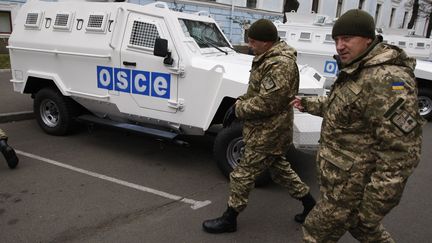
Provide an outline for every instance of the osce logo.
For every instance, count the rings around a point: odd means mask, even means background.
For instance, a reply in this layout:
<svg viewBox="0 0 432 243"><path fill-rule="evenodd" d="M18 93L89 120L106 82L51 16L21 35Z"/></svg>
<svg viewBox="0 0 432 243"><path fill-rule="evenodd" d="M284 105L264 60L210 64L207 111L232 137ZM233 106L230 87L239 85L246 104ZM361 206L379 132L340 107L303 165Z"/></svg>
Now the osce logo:
<svg viewBox="0 0 432 243"><path fill-rule="evenodd" d="M166 99L170 98L171 75L167 73L150 72L139 70L133 70L121 68L115 68L103 66L97 66L97 82L98 88L142 95Z"/></svg>
<svg viewBox="0 0 432 243"><path fill-rule="evenodd" d="M337 73L338 69L337 63L336 61L332 61L328 60L325 62L324 69L324 73L335 74Z"/></svg>

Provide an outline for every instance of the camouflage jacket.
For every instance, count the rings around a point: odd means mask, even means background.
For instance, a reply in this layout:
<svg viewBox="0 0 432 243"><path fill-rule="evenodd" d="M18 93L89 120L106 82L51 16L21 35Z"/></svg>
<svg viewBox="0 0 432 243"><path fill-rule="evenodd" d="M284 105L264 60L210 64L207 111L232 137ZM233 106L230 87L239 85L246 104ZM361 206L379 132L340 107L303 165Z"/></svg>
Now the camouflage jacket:
<svg viewBox="0 0 432 243"><path fill-rule="evenodd" d="M246 145L257 151L272 154L283 154L292 143L293 129L293 109L287 105L293 97L297 94L299 85L299 75L298 68L296 64L296 51L284 42L280 41L274 44L268 51L254 58L251 71L247 93L239 97L239 100L236 106L236 116L243 121L243 137Z"/></svg>
<svg viewBox="0 0 432 243"><path fill-rule="evenodd" d="M379 215L385 213L398 203L403 190L403 186L409 176L417 165L420 159L423 118L419 115L417 99L417 91L414 73L415 59L408 57L402 50L395 46L379 43L374 47L363 58L342 68L338 77L334 84L328 97L314 97L302 98L302 104L309 113L323 117L318 160L325 160L349 174L348 178L359 178L359 187L349 189L359 192L363 200L359 209L360 214L367 215ZM321 180L329 181L330 175L325 175L321 170Z"/></svg>

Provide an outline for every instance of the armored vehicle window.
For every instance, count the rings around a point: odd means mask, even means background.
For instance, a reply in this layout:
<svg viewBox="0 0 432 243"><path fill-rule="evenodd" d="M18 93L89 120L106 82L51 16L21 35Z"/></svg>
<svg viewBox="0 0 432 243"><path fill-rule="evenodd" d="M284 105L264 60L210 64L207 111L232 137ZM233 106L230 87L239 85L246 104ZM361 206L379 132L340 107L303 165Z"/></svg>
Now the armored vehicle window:
<svg viewBox="0 0 432 243"><path fill-rule="evenodd" d="M54 23L54 29L69 30L71 25L72 19L73 18L70 13L58 13L56 16Z"/></svg>
<svg viewBox="0 0 432 243"><path fill-rule="evenodd" d="M421 42L417 42L416 48L421 48L421 49L425 48L425 43Z"/></svg>
<svg viewBox="0 0 432 243"><path fill-rule="evenodd" d="M301 32L300 34L300 38L298 39L303 40L311 40L311 33L307 32Z"/></svg>
<svg viewBox="0 0 432 243"><path fill-rule="evenodd" d="M103 13L97 14L98 13L93 13L89 15L88 21L86 29L88 31L97 31L101 32L105 31L106 22L107 18L107 15Z"/></svg>
<svg viewBox="0 0 432 243"><path fill-rule="evenodd" d="M334 43L334 41L331 34L326 34L324 42L330 43Z"/></svg>
<svg viewBox="0 0 432 243"><path fill-rule="evenodd" d="M36 26L38 24L39 14L40 13L28 13L27 16L25 24L27 26Z"/></svg>
<svg viewBox="0 0 432 243"><path fill-rule="evenodd" d="M278 31L278 36L281 38L285 38L286 36L286 31Z"/></svg>
<svg viewBox="0 0 432 243"><path fill-rule="evenodd" d="M230 47L229 43L226 40L223 35L217 27L216 24L212 23L198 21L186 19L179 19L180 24L185 35L185 36L194 38L200 48L215 47L213 46L224 47Z"/></svg>
<svg viewBox="0 0 432 243"><path fill-rule="evenodd" d="M149 48L153 49L154 48L155 40L160 37L159 33L155 24L147 23L146 22L134 21L134 24L133 24L131 36L129 44L135 46Z"/></svg>

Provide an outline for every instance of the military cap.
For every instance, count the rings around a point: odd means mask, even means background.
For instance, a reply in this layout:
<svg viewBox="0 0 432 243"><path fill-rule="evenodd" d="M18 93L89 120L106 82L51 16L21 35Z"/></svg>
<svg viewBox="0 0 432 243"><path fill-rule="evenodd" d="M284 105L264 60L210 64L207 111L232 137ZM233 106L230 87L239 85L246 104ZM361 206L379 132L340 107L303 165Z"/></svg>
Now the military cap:
<svg viewBox="0 0 432 243"><path fill-rule="evenodd" d="M357 9L353 9L348 11L338 18L335 23L332 30L332 37L334 38L341 35L346 35L367 37L375 40L375 23L373 18L370 14L365 11Z"/></svg>
<svg viewBox="0 0 432 243"><path fill-rule="evenodd" d="M255 40L262 41L277 41L278 39L278 33L276 27L270 20L264 19L260 19L256 21L255 21L250 27L248 31L248 37Z"/></svg>

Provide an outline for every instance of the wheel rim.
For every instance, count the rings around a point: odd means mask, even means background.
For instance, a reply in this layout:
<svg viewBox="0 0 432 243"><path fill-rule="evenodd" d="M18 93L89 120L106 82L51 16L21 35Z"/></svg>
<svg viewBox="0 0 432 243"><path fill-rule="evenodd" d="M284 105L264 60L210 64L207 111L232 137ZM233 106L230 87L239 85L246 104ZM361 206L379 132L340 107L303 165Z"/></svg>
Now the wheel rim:
<svg viewBox="0 0 432 243"><path fill-rule="evenodd" d="M41 103L40 108L40 115L44 124L45 124L50 127L54 127L58 125L59 123L60 118L59 109L56 103L49 99L46 99Z"/></svg>
<svg viewBox="0 0 432 243"><path fill-rule="evenodd" d="M418 99L420 114L420 115L425 116L423 115L428 115L432 110L432 99L426 96L419 96Z"/></svg>
<svg viewBox="0 0 432 243"><path fill-rule="evenodd" d="M243 155L244 151L244 143L241 137L238 138L234 139L229 143L227 151L227 160L229 164L232 168L234 168L239 164L240 160Z"/></svg>

